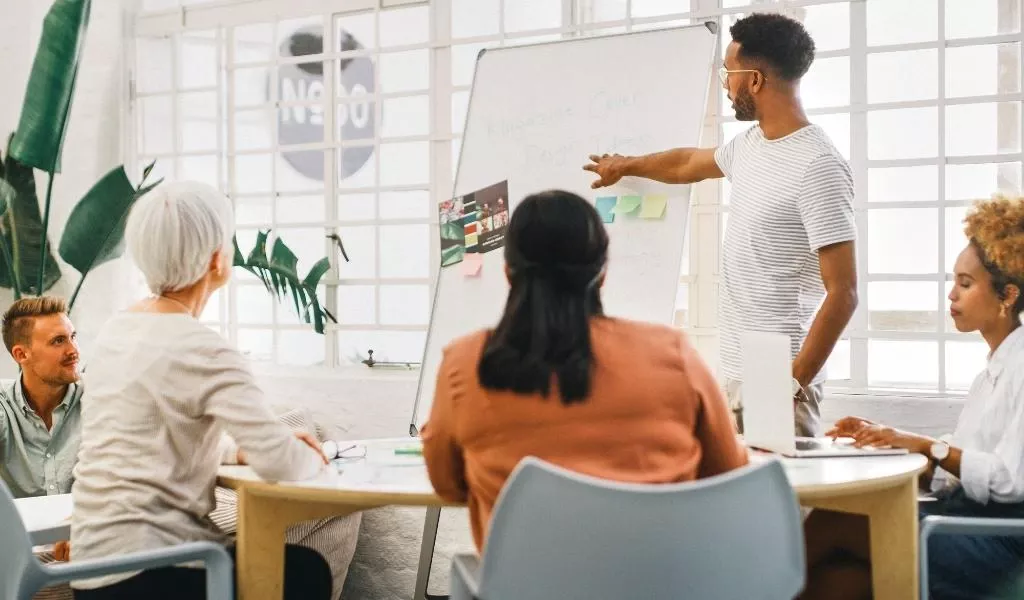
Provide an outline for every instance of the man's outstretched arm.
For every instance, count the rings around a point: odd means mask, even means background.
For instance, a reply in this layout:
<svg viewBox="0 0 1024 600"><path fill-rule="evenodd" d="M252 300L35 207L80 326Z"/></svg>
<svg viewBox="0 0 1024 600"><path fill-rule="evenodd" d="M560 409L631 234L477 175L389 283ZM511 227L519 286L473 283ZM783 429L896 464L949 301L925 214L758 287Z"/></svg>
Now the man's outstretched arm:
<svg viewBox="0 0 1024 600"><path fill-rule="evenodd" d="M603 155L590 155L591 162L582 168L597 174L600 178L591 184L594 189L615 184L624 176L640 177L670 184L689 184L707 179L720 178L725 175L715 160L716 148L678 148L641 156Z"/></svg>

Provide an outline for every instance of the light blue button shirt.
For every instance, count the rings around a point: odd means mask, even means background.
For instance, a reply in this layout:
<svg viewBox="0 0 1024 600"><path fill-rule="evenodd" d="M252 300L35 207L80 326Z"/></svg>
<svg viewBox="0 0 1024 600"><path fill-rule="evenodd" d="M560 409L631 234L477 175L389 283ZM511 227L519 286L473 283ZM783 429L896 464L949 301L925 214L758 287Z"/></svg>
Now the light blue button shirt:
<svg viewBox="0 0 1024 600"><path fill-rule="evenodd" d="M83 389L78 383L70 385L64 398L53 412L51 429L47 430L43 421L25 399L20 377L15 381L5 381L0 388L0 476L11 491L15 498L70 493L73 480L72 471L76 463L80 440L80 401Z"/></svg>

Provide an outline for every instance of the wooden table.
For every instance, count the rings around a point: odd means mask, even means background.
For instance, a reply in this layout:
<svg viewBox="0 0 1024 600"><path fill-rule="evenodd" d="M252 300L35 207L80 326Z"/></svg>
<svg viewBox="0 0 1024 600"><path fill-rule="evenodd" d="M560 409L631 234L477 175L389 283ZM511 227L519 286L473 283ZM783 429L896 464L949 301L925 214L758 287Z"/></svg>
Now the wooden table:
<svg viewBox="0 0 1024 600"><path fill-rule="evenodd" d="M273 484L262 481L249 467L229 466L221 467L218 473L220 484L238 491L237 557L238 597L246 600L281 599L283 594L283 563L286 528L302 521L347 515L362 510L390 505L435 507L451 506L436 495L429 481L422 456L395 455L395 449L418 445L418 440L407 437L375 440L339 442L341 449L353 443L366 450L365 458L335 460L337 468L309 481Z"/></svg>
<svg viewBox="0 0 1024 600"><path fill-rule="evenodd" d="M55 495L14 499L15 505L34 545L45 545L68 540L70 536L70 522L72 507L71 494Z"/></svg>
<svg viewBox="0 0 1024 600"><path fill-rule="evenodd" d="M919 598L918 515L917 499L918 491L917 477L927 466L927 458L918 454L869 457L783 459L787 476L802 506L868 516L874 597L878 600L906 600ZM751 460L771 460L761 455L754 455Z"/></svg>
<svg viewBox="0 0 1024 600"><path fill-rule="evenodd" d="M421 458L395 455L395 448L418 444L413 438L397 438L354 442L366 450L366 457L340 462L340 472L330 472L310 481L274 484L262 481L247 467L222 467L219 472L220 483L239 491L239 514L237 544L238 592L242 600L278 600L282 598L285 530L297 522L350 514L365 509L391 505L431 507L424 536L416 594L421 594L427 578L422 566L428 565L435 538L437 507L448 505L433 493ZM917 476L928 464L921 455L783 460L787 475L804 506L867 515L870 525L875 596L876 600L918 598L918 555ZM773 460L763 456L755 456L752 460Z"/></svg>

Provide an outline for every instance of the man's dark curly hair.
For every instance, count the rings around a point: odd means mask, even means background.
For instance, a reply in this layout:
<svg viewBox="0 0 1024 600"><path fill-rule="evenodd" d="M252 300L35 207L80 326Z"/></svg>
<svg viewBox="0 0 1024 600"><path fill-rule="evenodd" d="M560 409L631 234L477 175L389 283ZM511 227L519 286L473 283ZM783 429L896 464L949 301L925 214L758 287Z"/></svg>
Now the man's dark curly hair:
<svg viewBox="0 0 1024 600"><path fill-rule="evenodd" d="M730 27L731 38L740 45L739 55L745 58L764 61L778 76L787 81L799 80L808 70L814 60L815 52L815 43L801 23L789 17L772 13L754 13L739 20Z"/></svg>

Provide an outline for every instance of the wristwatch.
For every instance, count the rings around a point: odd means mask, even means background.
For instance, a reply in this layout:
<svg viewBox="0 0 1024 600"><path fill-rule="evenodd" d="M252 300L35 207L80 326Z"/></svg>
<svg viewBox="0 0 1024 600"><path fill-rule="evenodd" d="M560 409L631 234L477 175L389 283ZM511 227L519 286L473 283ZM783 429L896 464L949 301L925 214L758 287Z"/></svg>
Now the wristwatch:
<svg viewBox="0 0 1024 600"><path fill-rule="evenodd" d="M792 394L794 398L800 397L799 399L803 399L804 394L803 387L794 376L792 379Z"/></svg>
<svg viewBox="0 0 1024 600"><path fill-rule="evenodd" d="M943 441L935 441L930 447L929 453L932 459L939 463L948 457L950 450L949 444Z"/></svg>

